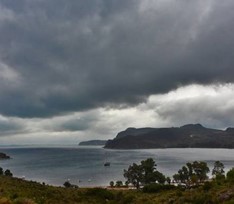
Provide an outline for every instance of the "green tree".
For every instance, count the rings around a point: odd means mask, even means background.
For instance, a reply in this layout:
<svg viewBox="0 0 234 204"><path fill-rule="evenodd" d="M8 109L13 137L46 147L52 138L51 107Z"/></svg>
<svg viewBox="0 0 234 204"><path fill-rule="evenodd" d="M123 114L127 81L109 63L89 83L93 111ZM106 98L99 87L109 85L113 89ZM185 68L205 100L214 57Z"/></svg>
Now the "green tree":
<svg viewBox="0 0 234 204"><path fill-rule="evenodd" d="M4 169L0 167L0 175L3 175L4 174L3 170Z"/></svg>
<svg viewBox="0 0 234 204"><path fill-rule="evenodd" d="M156 181L156 177L157 175L155 174L156 166L157 166L155 162L152 158L148 158L148 159L141 161L141 165L143 172L143 178L142 183L147 184L152 183Z"/></svg>
<svg viewBox="0 0 234 204"><path fill-rule="evenodd" d="M192 184L198 184L199 182L203 182L208 178L207 173L209 172L209 168L207 165L207 163L203 162L194 161L193 163L188 163L179 170L178 173L173 176L173 177L176 182L183 183L188 187Z"/></svg>
<svg viewBox="0 0 234 204"><path fill-rule="evenodd" d="M124 177L128 179L127 180L128 182L133 184L135 187L139 188L140 184L144 184L143 185L157 182L163 184L165 183L166 179L164 175L160 172L156 170L156 166L157 166L155 162L152 158L149 158L145 160L142 160L140 165L134 164L129 166L128 170L124 170Z"/></svg>
<svg viewBox="0 0 234 204"><path fill-rule="evenodd" d="M113 187L114 185L114 181L110 181L110 186Z"/></svg>
<svg viewBox="0 0 234 204"><path fill-rule="evenodd" d="M121 181L116 181L116 185L114 186L119 187L123 186L123 182Z"/></svg>
<svg viewBox="0 0 234 204"><path fill-rule="evenodd" d="M233 183L234 183L234 168L233 168L227 172L227 180Z"/></svg>
<svg viewBox="0 0 234 204"><path fill-rule="evenodd" d="M217 160L214 164L214 167L212 171L212 174L216 179L225 178L224 173L225 173L224 168L224 164L222 162L218 161Z"/></svg>
<svg viewBox="0 0 234 204"><path fill-rule="evenodd" d="M186 164L186 165L188 169L188 174L190 178L193 174L193 164L189 162L187 163Z"/></svg>
<svg viewBox="0 0 234 204"><path fill-rule="evenodd" d="M129 183L128 181L125 181L125 186L128 187Z"/></svg>
<svg viewBox="0 0 234 204"><path fill-rule="evenodd" d="M189 172L187 167L185 166L183 166L179 171L178 169L178 173L173 176L173 177L176 182L183 183L187 185L190 177L189 176Z"/></svg>
<svg viewBox="0 0 234 204"><path fill-rule="evenodd" d="M7 169L4 173L5 177L6 176L12 177L13 175L9 169Z"/></svg>
<svg viewBox="0 0 234 204"><path fill-rule="evenodd" d="M130 165L128 169L129 170L124 170L124 176L127 180L128 182L133 184L138 190L140 186L141 181L142 183L143 177L143 170L141 165L137 165L136 163L133 163L133 165Z"/></svg>
<svg viewBox="0 0 234 204"><path fill-rule="evenodd" d="M72 184L68 181L67 181L63 184L64 186L64 187L68 188L72 187Z"/></svg>
<svg viewBox="0 0 234 204"><path fill-rule="evenodd" d="M166 180L166 178L161 172L157 171L155 171L154 174L154 180L160 184L164 184ZM151 181L150 183L152 183Z"/></svg>
<svg viewBox="0 0 234 204"><path fill-rule="evenodd" d="M170 177L166 177L166 181L170 186L171 182L171 178Z"/></svg>
<svg viewBox="0 0 234 204"><path fill-rule="evenodd" d="M174 174L173 177L174 181L178 183L180 182L180 176L177 172L177 174Z"/></svg>
<svg viewBox="0 0 234 204"><path fill-rule="evenodd" d="M201 161L199 162L195 161L194 163L193 161L192 167L193 165L193 170L195 173L195 174L198 178L200 182L203 182L208 178L207 173L209 173L210 169L209 171L209 167L208 167L206 162Z"/></svg>

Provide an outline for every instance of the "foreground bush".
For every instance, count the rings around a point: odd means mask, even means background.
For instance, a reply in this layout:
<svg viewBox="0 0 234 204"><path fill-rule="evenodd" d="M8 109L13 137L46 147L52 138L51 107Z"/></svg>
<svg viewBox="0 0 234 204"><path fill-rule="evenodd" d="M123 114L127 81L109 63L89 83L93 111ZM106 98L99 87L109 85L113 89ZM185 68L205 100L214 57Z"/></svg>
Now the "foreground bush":
<svg viewBox="0 0 234 204"><path fill-rule="evenodd" d="M90 188L92 189L88 189L86 193L87 196L92 196L97 197L101 199L107 200L111 200L114 199L114 196L112 192L102 188Z"/></svg>
<svg viewBox="0 0 234 204"><path fill-rule="evenodd" d="M143 187L143 192L148 193L155 193L165 190L175 189L176 187L172 185L165 185L154 183L153 184L149 184Z"/></svg>
<svg viewBox="0 0 234 204"><path fill-rule="evenodd" d="M227 180L233 183L234 183L234 168L233 168L227 172Z"/></svg>

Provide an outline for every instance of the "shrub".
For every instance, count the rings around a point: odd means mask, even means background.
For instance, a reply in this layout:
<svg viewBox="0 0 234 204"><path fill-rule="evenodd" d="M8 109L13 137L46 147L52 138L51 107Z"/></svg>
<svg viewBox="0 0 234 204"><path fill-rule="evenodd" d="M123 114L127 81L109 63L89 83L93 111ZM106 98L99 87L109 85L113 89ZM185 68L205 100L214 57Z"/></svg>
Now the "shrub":
<svg viewBox="0 0 234 204"><path fill-rule="evenodd" d="M65 187L67 188L72 187L72 184L68 181L67 181L63 184L64 186Z"/></svg>
<svg viewBox="0 0 234 204"><path fill-rule="evenodd" d="M110 187L113 187L114 185L114 181L110 181L109 185L110 183Z"/></svg>
<svg viewBox="0 0 234 204"><path fill-rule="evenodd" d="M120 191L121 192L118 192L115 196L114 201L116 201L112 203L117 203L126 204L133 203L134 197L133 195L127 195Z"/></svg>
<svg viewBox="0 0 234 204"><path fill-rule="evenodd" d="M13 175L9 169L8 169L4 172L5 176L7 176L12 177Z"/></svg>
<svg viewBox="0 0 234 204"><path fill-rule="evenodd" d="M121 181L116 181L116 187L120 187L123 186L123 182Z"/></svg>
<svg viewBox="0 0 234 204"><path fill-rule="evenodd" d="M155 183L151 184L149 184L143 187L143 192L148 193L154 193L159 192L163 190L166 190L175 189L176 187L172 185L163 185Z"/></svg>
<svg viewBox="0 0 234 204"><path fill-rule="evenodd" d="M213 203L212 200L212 199L211 195L210 195L206 193L198 193L200 194L196 194L193 198L192 196L192 203L194 204L209 203Z"/></svg>
<svg viewBox="0 0 234 204"><path fill-rule="evenodd" d="M203 186L203 190L206 191L208 191L212 188L213 184L212 182L205 182Z"/></svg>
<svg viewBox="0 0 234 204"><path fill-rule="evenodd" d="M0 175L3 175L3 170L0 166Z"/></svg>
<svg viewBox="0 0 234 204"><path fill-rule="evenodd" d="M233 168L227 172L227 180L233 183L234 183L234 168Z"/></svg>
<svg viewBox="0 0 234 204"><path fill-rule="evenodd" d="M218 174L220 175L216 175L215 180L217 181L221 181L225 179L225 175L224 175Z"/></svg>
<svg viewBox="0 0 234 204"><path fill-rule="evenodd" d="M17 193L13 193L10 197L12 198L10 199L14 199L13 200L19 197Z"/></svg>
<svg viewBox="0 0 234 204"><path fill-rule="evenodd" d="M105 189L101 188L91 188L93 189L88 189L86 193L87 196L93 196L106 200L106 199L108 200L112 200L114 197L113 193L112 193L109 191Z"/></svg>

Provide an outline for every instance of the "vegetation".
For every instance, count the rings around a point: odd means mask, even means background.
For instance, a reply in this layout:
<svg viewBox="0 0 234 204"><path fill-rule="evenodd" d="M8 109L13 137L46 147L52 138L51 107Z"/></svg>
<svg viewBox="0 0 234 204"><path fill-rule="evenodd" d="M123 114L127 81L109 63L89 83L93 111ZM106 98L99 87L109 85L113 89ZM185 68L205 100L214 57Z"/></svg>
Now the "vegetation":
<svg viewBox="0 0 234 204"><path fill-rule="evenodd" d="M72 185L69 181L65 181L63 185L65 185L63 186L67 188L72 187Z"/></svg>
<svg viewBox="0 0 234 204"><path fill-rule="evenodd" d="M110 181L110 187L114 187L114 181Z"/></svg>
<svg viewBox="0 0 234 204"><path fill-rule="evenodd" d="M63 185L64 187L69 188L78 188L78 186L70 183L70 181L65 181L65 183Z"/></svg>
<svg viewBox="0 0 234 204"><path fill-rule="evenodd" d="M173 176L174 180L178 183L180 183L184 184L188 187L199 184L204 183L205 180L208 179L207 173L210 171L209 168L206 163L201 161L201 162L194 161L193 163L188 163L179 170L178 173Z"/></svg>
<svg viewBox="0 0 234 204"><path fill-rule="evenodd" d="M115 149L144 149L167 148L234 148L234 136L233 138L234 128L228 128L224 130L206 128L200 124L188 124L180 127L162 128L129 128L124 131L120 132L114 139L107 141L104 148Z"/></svg>
<svg viewBox="0 0 234 204"><path fill-rule="evenodd" d="M189 182L196 181L194 186L189 185L181 186L175 186L173 179L167 178L165 183L159 183L158 175L155 162L151 159L146 159L139 164L131 165L129 167L137 165L137 169L141 169L139 185L144 187L142 189L124 190L118 187L108 189L100 188L74 188L72 184L67 187L57 187L45 185L31 181L27 181L9 176L3 174L7 171L2 170L2 175L0 175L0 204L49 204L53 203L60 204L66 203L67 204L96 204L103 204L107 203L112 204L140 204L144 203L148 204L161 203L171 203L175 204L188 203L205 203L220 203L229 204L234 203L234 168L228 171L226 176L222 173L225 179L217 180L215 176L212 180L206 180L208 171L207 166L205 162L196 162L188 163L179 170L183 179ZM124 185L122 181L110 182L113 187L115 186ZM221 167L220 163L215 163L213 169L217 170L217 166ZM219 167L217 172L222 172ZM133 182L128 185L133 185ZM212 173L217 171L212 171Z"/></svg>
<svg viewBox="0 0 234 204"><path fill-rule="evenodd" d="M212 174L216 180L224 179L225 177L224 172L225 174L224 168L224 164L219 161L217 161L214 163L214 167L212 171Z"/></svg>
<svg viewBox="0 0 234 204"><path fill-rule="evenodd" d="M3 175L11 177L13 176L12 172L8 169L4 171L3 168L0 167L0 176Z"/></svg>
<svg viewBox="0 0 234 204"><path fill-rule="evenodd" d="M124 176L127 180L127 182L132 184L133 185L138 189L139 189L140 185L144 185L157 182L161 184L164 184L166 180L166 177L160 172L156 170L156 166L157 166L155 162L152 158L149 158L140 162L142 163L138 165L134 163L132 163L134 164L129 166L128 170L124 170Z"/></svg>
<svg viewBox="0 0 234 204"><path fill-rule="evenodd" d="M6 176L12 177L13 175L9 169L7 169L4 173L5 177Z"/></svg>
<svg viewBox="0 0 234 204"><path fill-rule="evenodd" d="M145 185L143 188L143 192L148 193L157 193L161 191L173 189L177 188L173 185L164 185L156 183L150 183L152 184Z"/></svg>
<svg viewBox="0 0 234 204"><path fill-rule="evenodd" d="M85 189L81 188L77 189L73 188L56 187L45 185L30 181L4 176L0 176L0 204L6 203L11 204L54 204L52 203L61 204L77 204L75 203L84 204L103 204L107 203L114 204L140 204L144 203L148 204L167 203L179 204L184 203L218 203L224 203L229 204L234 202L234 185L230 183L227 179L220 182L219 183L214 180L208 182L203 185L193 189L185 189L171 185L153 184L148 184L141 190L110 190L98 188Z"/></svg>
<svg viewBox="0 0 234 204"><path fill-rule="evenodd" d="M116 181L116 185L114 186L119 187L123 186L123 182L121 181Z"/></svg>
<svg viewBox="0 0 234 204"><path fill-rule="evenodd" d="M234 184L234 168L233 168L227 172L227 180Z"/></svg>

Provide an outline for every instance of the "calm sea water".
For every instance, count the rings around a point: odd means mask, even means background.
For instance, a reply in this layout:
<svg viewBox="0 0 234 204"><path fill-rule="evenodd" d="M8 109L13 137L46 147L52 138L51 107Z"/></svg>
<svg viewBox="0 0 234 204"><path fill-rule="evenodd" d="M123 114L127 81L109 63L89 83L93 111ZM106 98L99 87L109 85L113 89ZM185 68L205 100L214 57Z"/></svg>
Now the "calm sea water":
<svg viewBox="0 0 234 204"><path fill-rule="evenodd" d="M34 180L40 182L44 182L48 184L61 186L69 178L71 183L81 186L103 186L108 185L111 180L120 180L124 181L123 174L123 169L127 169L129 165L134 162L138 163L142 160L151 157L156 161L158 170L162 172L167 176L171 176L178 171L179 168L187 162L196 160L201 161L206 161L211 168L215 160L219 160L224 163L226 171L233 167L234 167L234 149L162 149L140 150L109 150L98 147L73 147L71 146L67 147L0 147L0 152L4 152L11 156L13 159L0 161L0 166L5 169L8 168L12 171L15 176L20 177L24 176L28 180ZM107 161L111 162L111 166L105 168L103 164Z"/></svg>

